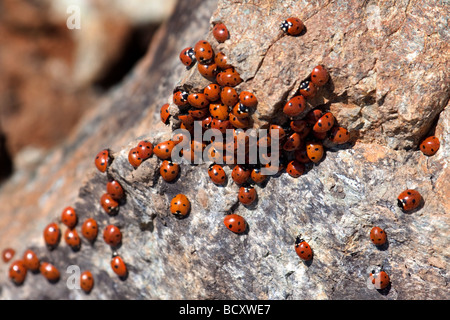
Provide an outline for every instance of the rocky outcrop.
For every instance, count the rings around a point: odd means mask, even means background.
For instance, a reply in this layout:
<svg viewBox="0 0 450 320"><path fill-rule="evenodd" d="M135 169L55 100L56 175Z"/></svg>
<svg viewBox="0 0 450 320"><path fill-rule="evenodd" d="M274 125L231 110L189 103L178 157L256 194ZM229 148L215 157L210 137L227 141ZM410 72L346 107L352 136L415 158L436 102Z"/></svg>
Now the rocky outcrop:
<svg viewBox="0 0 450 320"><path fill-rule="evenodd" d="M437 3L433 6L417 1L398 1L391 3L317 1L308 5L294 1L198 1L179 2L173 17L157 34L147 55L124 83L87 116L67 142L52 151L42 162L14 175L0 190L2 209L0 247L13 246L19 254L29 247L61 269L62 279L51 285L40 275L30 274L24 285L16 287L6 277L7 265L1 264L1 298L107 299L447 299L449 203L449 144L450 140L448 31L444 19L447 6ZM256 127L262 127L274 119L283 120L280 109L315 65L325 64L332 78L307 108L319 106L336 114L337 121L351 131L352 142L338 147L329 144L324 161L308 167L305 174L295 179L284 173L272 177L262 186L257 186L258 202L246 208L237 201L237 185L230 179L225 187L217 187L210 182L206 164L194 166L182 164L180 176L175 183L166 183L159 175L159 160L151 157L135 170L127 162L128 151L144 138L156 143L168 138L175 121L166 126L160 122L158 111L162 104L171 101L172 90L177 86L202 89L207 81L193 68L188 70L177 60L180 50L204 38L211 41L215 50L223 50L245 81L236 88L252 90L260 101L253 119ZM101 231L109 222L118 225L123 232L123 243L118 250L130 268L129 276L122 281L109 269L111 250L100 237L92 245L83 241L80 251L74 252L63 243L51 252L44 247L41 233L46 224L57 219L62 209L73 204L82 222L89 217L97 218ZM125 189L126 198L115 217L106 216L99 202L109 176L118 180ZM90 295L66 287L68 265L77 265L83 270L90 269L96 280L96 286ZM419 190L425 200L422 206L412 213L404 213L397 206L396 196L407 187ZM279 22L292 15L304 20L307 32L299 37L285 37L279 29ZM191 212L185 219L176 219L169 211L170 198L182 192L191 200ZM224 215L231 212L241 214L248 222L249 230L239 236L223 227ZM378 291L367 285L370 270L382 267L390 274L391 284L388 290ZM314 260L307 264L301 262L294 250L294 239L300 232L314 250ZM436 155L427 158L417 148L418 143L431 132L440 138L441 147ZM114 159L106 175L98 172L92 163L97 151L109 147ZM388 234L388 245L379 250L369 242L369 231L375 225L382 227ZM223 21L230 31L230 39L219 45L211 36L212 23ZM174 117L178 109L172 104L171 111Z"/></svg>

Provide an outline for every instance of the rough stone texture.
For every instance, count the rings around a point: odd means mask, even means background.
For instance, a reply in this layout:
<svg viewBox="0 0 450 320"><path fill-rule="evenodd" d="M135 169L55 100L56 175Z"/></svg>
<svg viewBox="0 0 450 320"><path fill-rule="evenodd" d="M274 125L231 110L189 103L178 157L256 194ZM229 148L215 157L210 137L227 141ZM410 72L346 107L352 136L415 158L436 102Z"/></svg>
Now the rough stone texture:
<svg viewBox="0 0 450 320"><path fill-rule="evenodd" d="M0 222L0 247L13 246L19 254L30 247L62 269L62 280L51 286L39 275L29 275L24 286L16 287L6 279L7 265L0 263L0 298L102 299L448 299L449 223L450 136L448 35L445 19L449 7L437 2L431 6L419 1L384 3L377 7L370 1L361 2L319 1L309 4L293 1L198 1L180 2L173 17L158 33L146 57L123 84L88 115L66 143L52 151L40 164L31 163L1 186L2 218ZM352 133L352 143L328 149L324 160L308 169L306 174L295 180L284 173L272 178L262 187L257 186L258 202L248 208L237 203L237 188L230 178L226 187L213 186L207 175L207 165L181 165L181 175L175 183L165 183L159 176L157 158L149 159L136 171L127 162L128 150L144 137L156 143L170 136L170 127L159 123L159 107L170 100L172 90L177 84L199 89L206 83L193 68L187 71L178 61L179 50L203 38L211 39L211 23L219 20L226 23L231 33L230 40L219 46L211 40L215 48L223 49L246 81L238 89L253 89L260 102L254 118L256 125L264 125L293 93L315 64L322 63L329 68L332 82L323 88L312 105L325 104ZM57 218L63 207L74 204L81 221L92 216L98 219L101 229L109 223L117 223L125 236L119 251L129 266L130 274L123 282L109 268L110 249L100 237L92 246L84 241L80 252L74 253L63 243L51 253L43 247L41 233L44 226ZM107 174L120 181L127 194L117 216L109 217L102 211L99 202L108 178L93 167L94 155L105 146L111 148L114 160ZM66 288L64 269L71 263L92 271L97 286L90 295ZM405 215L396 205L396 196L407 187L419 190L425 201L419 210ZM296 15L305 21L308 32L297 38L283 36L278 28L279 22L289 15ZM192 211L185 219L175 219L168 210L170 198L181 191L191 199ZM382 265L389 274L392 286L386 292L379 292L366 286L369 271ZM415 147L431 129L441 139L441 148L435 156L427 158ZM223 216L230 212L241 214L249 223L249 230L241 235L232 234L223 225ZM294 239L299 232L315 250L312 264L301 263L294 250ZM371 244L368 235L373 225L383 226L388 235L388 247L380 251Z"/></svg>

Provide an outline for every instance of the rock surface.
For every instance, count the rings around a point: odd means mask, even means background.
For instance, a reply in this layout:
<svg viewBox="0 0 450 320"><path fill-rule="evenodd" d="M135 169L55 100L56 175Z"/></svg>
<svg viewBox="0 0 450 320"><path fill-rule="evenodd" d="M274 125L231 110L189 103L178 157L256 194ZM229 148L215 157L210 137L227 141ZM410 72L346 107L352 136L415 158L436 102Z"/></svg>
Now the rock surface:
<svg viewBox="0 0 450 320"><path fill-rule="evenodd" d="M56 284L50 284L39 274L30 274L23 286L16 287L6 278L8 265L0 262L0 298L5 299L306 299L448 299L449 179L450 138L448 28L445 20L448 7L438 2L433 7L418 1L398 1L377 6L370 1L358 2L319 1L308 5L295 1L197 1L179 2L173 17L157 34L147 55L123 84L86 117L68 141L48 154L41 163L30 163L1 186L2 218L0 222L0 248L11 246L20 254L30 247L60 268L63 278ZM178 85L201 89L206 82L194 68L186 71L177 58L180 50L204 38L210 40L216 50L224 50L245 81L237 88L253 90L260 102L254 116L255 126L264 126L269 119L278 117L280 108L316 64L324 64L329 69L332 81L322 88L309 107L324 105L336 115L338 121L352 131L352 142L340 147L329 147L324 160L308 169L306 174L294 180L285 173L271 178L263 187L257 186L258 202L248 208L239 204L236 197L238 188L230 178L226 187L217 187L209 181L206 164L195 166L181 164L181 177L174 183L165 183L159 175L158 161L154 156L134 171L127 161L128 151L144 138L156 143L170 137L170 128L159 121L159 107L170 100L173 88ZM109 223L118 224L124 236L119 252L129 266L129 276L122 281L109 269L111 250L100 237L93 245L83 242L80 252L74 252L62 242L56 250L48 251L44 246L41 233L46 224L56 220L66 205L74 205L81 221L89 217L97 218L101 231ZM126 197L117 216L109 217L102 210L99 200L104 191L108 176L118 180L125 189ZM90 295L66 287L68 265L76 265L93 273L97 285ZM410 214L403 213L396 205L396 196L407 187L419 190L425 200L422 208ZM279 29L280 22L290 15L301 17L308 31L300 37L284 37ZM168 210L171 197L184 192L191 201L191 213L184 219L175 219ZM390 289L380 292L367 286L368 272L382 266L391 277ZM250 229L242 235L231 234L223 225L223 216L231 211L243 215ZM301 233L315 251L312 264L301 263L294 250L295 236ZM426 157L416 148L422 138L433 132L441 140L441 148L434 157ZM107 175L99 173L92 164L95 156L102 148L110 148L114 158ZM388 246L380 251L369 242L369 231L376 224L388 233ZM212 22L223 21L230 31L230 39L220 46L211 39Z"/></svg>

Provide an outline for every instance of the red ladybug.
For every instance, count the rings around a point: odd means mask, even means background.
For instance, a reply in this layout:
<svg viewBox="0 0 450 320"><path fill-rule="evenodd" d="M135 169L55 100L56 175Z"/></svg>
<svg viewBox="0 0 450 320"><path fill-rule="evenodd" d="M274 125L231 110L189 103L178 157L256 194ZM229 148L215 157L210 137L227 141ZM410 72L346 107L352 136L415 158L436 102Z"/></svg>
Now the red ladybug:
<svg viewBox="0 0 450 320"><path fill-rule="evenodd" d="M53 265L49 263L45 262L43 262L40 266L40 272L49 282L53 283L57 282L60 278L60 273L58 269Z"/></svg>
<svg viewBox="0 0 450 320"><path fill-rule="evenodd" d="M180 54L179 57L181 62L187 67L189 67L193 65L196 61L194 49L192 47L188 47L184 49L183 49Z"/></svg>
<svg viewBox="0 0 450 320"><path fill-rule="evenodd" d="M175 144L173 141L169 140L160 143L154 147L153 151L156 156L160 159L162 160L166 160L171 158L171 154Z"/></svg>
<svg viewBox="0 0 450 320"><path fill-rule="evenodd" d="M411 189L407 189L399 194L397 203L400 208L402 208L403 211L407 212L416 209L420 205L422 198L422 197L418 191Z"/></svg>
<svg viewBox="0 0 450 320"><path fill-rule="evenodd" d="M249 108L245 106L241 103L239 102L234 106L232 110L232 114L236 117L240 119L243 119L249 117L249 112L250 112Z"/></svg>
<svg viewBox="0 0 450 320"><path fill-rule="evenodd" d="M113 247L116 247L121 243L122 239L122 234L119 228L114 225L108 225L104 230L103 234L103 238L106 243Z"/></svg>
<svg viewBox="0 0 450 320"><path fill-rule="evenodd" d="M303 132L307 126L307 122L304 120L294 120L290 122L290 126L292 130L298 133Z"/></svg>
<svg viewBox="0 0 450 320"><path fill-rule="evenodd" d="M233 169L231 175L231 176L233 180L236 184L244 184L250 178L251 172L250 170L249 170L245 167L241 165L236 165Z"/></svg>
<svg viewBox="0 0 450 320"><path fill-rule="evenodd" d="M79 249L81 245L81 240L79 236L78 235L78 231L77 233L76 229L67 229L65 232L64 238L67 245L69 245L74 251L79 250Z"/></svg>
<svg viewBox="0 0 450 320"><path fill-rule="evenodd" d="M248 91L242 91L239 96L239 99L242 104L247 107L252 108L256 107L258 103L258 101L255 95L252 93Z"/></svg>
<svg viewBox="0 0 450 320"><path fill-rule="evenodd" d="M109 151L108 149L104 149L98 153L95 159L95 165L100 172L105 172L107 168L109 160Z"/></svg>
<svg viewBox="0 0 450 320"><path fill-rule="evenodd" d="M387 237L385 231L379 227L373 227L370 232L370 238L373 244L377 246L381 246L385 244L387 240Z"/></svg>
<svg viewBox="0 0 450 320"><path fill-rule="evenodd" d="M320 140L324 140L327 136L328 132L319 132L313 131L312 134L316 139Z"/></svg>
<svg viewBox="0 0 450 320"><path fill-rule="evenodd" d="M316 66L311 73L311 80L315 86L319 87L322 86L328 82L329 78L329 74L328 72L323 66L319 65L320 66Z"/></svg>
<svg viewBox="0 0 450 320"><path fill-rule="evenodd" d="M40 261L35 252L29 249L27 250L26 250L23 256L23 263L26 268L31 271L36 271L39 269L40 265Z"/></svg>
<svg viewBox="0 0 450 320"><path fill-rule="evenodd" d="M107 193L111 196L111 198L115 200L119 200L123 198L124 194L124 191L122 187L118 181L114 180L107 182L106 189Z"/></svg>
<svg viewBox="0 0 450 320"><path fill-rule="evenodd" d="M212 63L208 64L198 64L197 67L200 74L207 79L211 80L215 79L216 75L217 75L218 69L217 65L215 63Z"/></svg>
<svg viewBox="0 0 450 320"><path fill-rule="evenodd" d="M320 161L323 157L324 153L323 145L321 142L317 142L311 141L313 142L308 142L306 145L306 151L309 158L312 162L316 163Z"/></svg>
<svg viewBox="0 0 450 320"><path fill-rule="evenodd" d="M217 164L214 164L209 167L208 172L209 176L213 183L217 184L218 185L222 185L226 184L226 174L221 165Z"/></svg>
<svg viewBox="0 0 450 320"><path fill-rule="evenodd" d="M177 90L173 95L173 101L176 105L181 107L189 105L187 99L189 94L185 91Z"/></svg>
<svg viewBox="0 0 450 320"><path fill-rule="evenodd" d="M282 126L273 124L269 126L269 133L271 137L272 138L274 134L272 134L276 131L277 131L279 140L283 139L286 135L286 131L285 130Z"/></svg>
<svg viewBox="0 0 450 320"><path fill-rule="evenodd" d="M228 106L222 103L213 103L215 104L210 104L209 111L212 118L220 120L227 120L229 117L229 110Z"/></svg>
<svg viewBox="0 0 450 320"><path fill-rule="evenodd" d="M180 168L179 165L168 160L164 160L161 165L160 168L160 174L163 179L164 180L168 182L174 181L177 176L178 176Z"/></svg>
<svg viewBox="0 0 450 320"><path fill-rule="evenodd" d="M286 168L286 171L291 177L296 178L300 177L304 172L305 171L305 167L304 164L296 160L293 160L289 162Z"/></svg>
<svg viewBox="0 0 450 320"><path fill-rule="evenodd" d="M239 100L239 97L235 89L231 87L224 87L221 92L221 100L225 105L230 106L230 107L235 105Z"/></svg>
<svg viewBox="0 0 450 320"><path fill-rule="evenodd" d="M195 56L197 60L200 64L209 64L214 58L214 51L210 43L204 40L199 40L196 44L194 48Z"/></svg>
<svg viewBox="0 0 450 320"><path fill-rule="evenodd" d="M232 126L239 129L244 129L249 127L250 125L250 119L249 117L245 118L239 118L234 115L235 114L230 114L229 117L229 121Z"/></svg>
<svg viewBox="0 0 450 320"><path fill-rule="evenodd" d="M147 159L151 157L153 153L153 145L151 142L147 141L140 141L137 146L138 150L139 157L143 160Z"/></svg>
<svg viewBox="0 0 450 320"><path fill-rule="evenodd" d="M225 216L224 221L223 221L226 227L231 231L235 233L241 233L245 232L246 228L246 223L245 219L241 216L236 214L230 214Z"/></svg>
<svg viewBox="0 0 450 320"><path fill-rule="evenodd" d="M119 209L119 203L114 199L112 197L109 193L105 193L101 196L100 203L105 212L110 215L115 215Z"/></svg>
<svg viewBox="0 0 450 320"><path fill-rule="evenodd" d="M333 127L330 131L330 135L329 137L330 141L336 144L343 144L349 141L350 137L348 130L345 128L337 126L338 127Z"/></svg>
<svg viewBox="0 0 450 320"><path fill-rule="evenodd" d="M323 114L321 110L317 109L315 109L310 111L306 114L305 119L309 125L315 125L317 121L321 118Z"/></svg>
<svg viewBox="0 0 450 320"><path fill-rule="evenodd" d="M190 202L187 197L183 194L177 194L171 201L170 206L170 210L172 214L179 216L185 216L189 213L191 206Z"/></svg>
<svg viewBox="0 0 450 320"><path fill-rule="evenodd" d="M306 80L301 83L299 89L299 93L306 98L312 98L316 95L317 91L317 89L315 85L310 81Z"/></svg>
<svg viewBox="0 0 450 320"><path fill-rule="evenodd" d="M232 67L231 65L227 63L227 59L226 55L222 52L220 52L215 55L214 61L218 68L224 70L228 69Z"/></svg>
<svg viewBox="0 0 450 320"><path fill-rule="evenodd" d="M288 34L288 35L295 36L299 35L304 30L304 26L303 22L299 19L295 17L290 17L282 22L280 26L280 27L283 31L284 32Z"/></svg>
<svg viewBox="0 0 450 320"><path fill-rule="evenodd" d="M231 128L231 124L229 120L226 120L212 119L211 124L211 129L216 129L220 131L222 133L226 133L226 130Z"/></svg>
<svg viewBox="0 0 450 320"><path fill-rule="evenodd" d="M300 162L305 164L311 162L311 160L308 156L307 154L307 150L305 149L296 149L294 155L296 160Z"/></svg>
<svg viewBox="0 0 450 320"><path fill-rule="evenodd" d="M285 105L283 109L283 113L290 117L295 117L302 113L305 109L306 107L306 103L305 98L301 95L297 95L299 96L295 96L288 101Z"/></svg>
<svg viewBox="0 0 450 320"><path fill-rule="evenodd" d="M283 149L286 151L293 151L299 148L302 144L302 140L300 136L296 131L289 136L287 138L283 145Z"/></svg>
<svg viewBox="0 0 450 320"><path fill-rule="evenodd" d="M235 69L232 67L218 73L216 77L216 81L220 86L224 87L228 86L229 87L234 87L241 83L243 81L242 80L239 74Z"/></svg>
<svg viewBox="0 0 450 320"><path fill-rule="evenodd" d="M238 198L241 203L245 205L249 205L253 203L256 199L257 198L257 194L255 188L250 186L243 186L239 188Z"/></svg>
<svg viewBox="0 0 450 320"><path fill-rule="evenodd" d="M267 176L262 174L261 169L262 168L254 168L251 172L251 178L255 183L260 184L267 180Z"/></svg>
<svg viewBox="0 0 450 320"><path fill-rule="evenodd" d="M226 41L229 37L229 32L226 26L222 23L217 23L213 28L212 32L215 39L220 43L222 43Z"/></svg>
<svg viewBox="0 0 450 320"><path fill-rule="evenodd" d="M170 114L168 108L169 108L169 104L167 103L163 105L160 110L160 115L161 121L165 124L167 124L168 118L169 120Z"/></svg>
<svg viewBox="0 0 450 320"><path fill-rule="evenodd" d="M9 271L9 278L17 285L21 285L25 281L27 273L27 269L24 264L22 260L18 260L13 262L10 266Z"/></svg>
<svg viewBox="0 0 450 320"><path fill-rule="evenodd" d="M381 270L378 274L372 273L370 273L370 277L372 280L372 284L374 284L375 288L379 290L382 290L386 288L390 283L390 279L388 275L385 271Z"/></svg>
<svg viewBox="0 0 450 320"><path fill-rule="evenodd" d="M89 271L84 271L80 276L80 288L86 293L90 293L92 290L94 286L94 278L91 272Z"/></svg>
<svg viewBox="0 0 450 320"><path fill-rule="evenodd" d="M209 108L197 109L193 108L188 111L191 116L196 120L193 121L203 119L209 115ZM193 130L193 125L192 128Z"/></svg>
<svg viewBox="0 0 450 320"><path fill-rule="evenodd" d="M210 84L204 88L203 92L209 101L212 102L216 101L221 98L220 97L221 89L219 85L214 83L212 84Z"/></svg>
<svg viewBox="0 0 450 320"><path fill-rule="evenodd" d="M192 94L188 95L188 101L190 105L196 108L201 109L206 108L209 106L209 102L210 103L205 94L201 93L190 93Z"/></svg>
<svg viewBox="0 0 450 320"><path fill-rule="evenodd" d="M9 262L14 256L15 254L15 250L11 248L7 248L2 251L2 258L5 263Z"/></svg>
<svg viewBox="0 0 450 320"><path fill-rule="evenodd" d="M81 232L82 234L88 241L93 242L96 238L98 234L98 225L95 219L91 218L87 218L89 219L86 219L82 226Z"/></svg>
<svg viewBox="0 0 450 320"><path fill-rule="evenodd" d="M128 272L126 265L121 257L115 252L114 251L110 264L112 269L120 278L124 278L127 276Z"/></svg>
<svg viewBox="0 0 450 320"><path fill-rule="evenodd" d="M128 156L128 160L131 165L135 168L139 167L141 164L143 160L139 154L139 148L137 147L133 147L135 148L130 149Z"/></svg>
<svg viewBox="0 0 450 320"><path fill-rule="evenodd" d="M313 257L313 253L311 248L309 244L304 240L299 237L301 236L297 236L295 242L295 250L298 256L304 261L310 261Z"/></svg>
<svg viewBox="0 0 450 320"><path fill-rule="evenodd" d="M55 248L58 244L61 236L60 230L57 224L55 223L51 223L46 226L43 233L44 239L44 240L47 246L51 249Z"/></svg>
<svg viewBox="0 0 450 320"><path fill-rule="evenodd" d="M439 139L435 136L431 136L422 141L422 143L420 145L420 149L424 155L431 156L432 156L437 152L440 147L440 143Z"/></svg>
<svg viewBox="0 0 450 320"><path fill-rule="evenodd" d="M67 207L62 211L61 218L62 223L65 224L68 228L73 229L75 226L77 222L77 216L75 211L73 207L69 206L70 207Z"/></svg>
<svg viewBox="0 0 450 320"><path fill-rule="evenodd" d="M333 127L335 120L335 118L331 112L327 112L317 121L313 127L313 131L318 132L325 132L329 131Z"/></svg>

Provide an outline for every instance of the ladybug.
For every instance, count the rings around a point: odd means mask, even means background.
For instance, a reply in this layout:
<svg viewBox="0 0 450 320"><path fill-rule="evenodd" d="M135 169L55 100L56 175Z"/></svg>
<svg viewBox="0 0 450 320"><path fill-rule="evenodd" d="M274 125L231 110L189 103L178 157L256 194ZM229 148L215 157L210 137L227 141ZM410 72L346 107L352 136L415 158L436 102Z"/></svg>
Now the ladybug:
<svg viewBox="0 0 450 320"><path fill-rule="evenodd" d="M81 232L84 237L89 241L92 242L96 239L98 232L98 225L95 219L91 218L87 218L89 219L86 219L82 226Z"/></svg>
<svg viewBox="0 0 450 320"><path fill-rule="evenodd" d="M183 49L180 54L179 57L181 62L187 67L189 67L193 65L196 61L194 49L192 47L188 47L184 49Z"/></svg>
<svg viewBox="0 0 450 320"><path fill-rule="evenodd" d="M100 203L105 212L110 215L116 215L119 209L119 203L114 199L112 197L109 193L105 193L101 196Z"/></svg>
<svg viewBox="0 0 450 320"><path fill-rule="evenodd" d="M62 223L66 225L69 229L73 229L77 223L77 216L75 211L73 207L69 206L70 207L67 207L62 211L61 218Z"/></svg>
<svg viewBox="0 0 450 320"><path fill-rule="evenodd" d="M207 130L211 128L211 124L213 117L210 115L208 115L208 116L201 120L202 129L205 130Z"/></svg>
<svg viewBox="0 0 450 320"><path fill-rule="evenodd" d="M323 140L327 137L327 133L329 132L319 132L313 131L312 133L315 138L319 140Z"/></svg>
<svg viewBox="0 0 450 320"><path fill-rule="evenodd" d="M245 232L246 228L246 223L245 219L241 216L236 214L230 214L226 215L223 221L226 227L231 231L239 234Z"/></svg>
<svg viewBox="0 0 450 320"><path fill-rule="evenodd" d="M306 120L294 120L290 122L290 128L294 131L298 133L303 132L307 126L307 124Z"/></svg>
<svg viewBox="0 0 450 320"><path fill-rule="evenodd" d="M283 113L290 117L295 117L302 113L305 109L306 107L306 103L305 98L301 95L297 95L299 96L295 96L288 101L285 105L283 109Z"/></svg>
<svg viewBox="0 0 450 320"><path fill-rule="evenodd" d="M179 216L185 216L189 213L191 206L190 202L187 197L183 194L177 194L171 201L170 206L170 210L172 214Z"/></svg>
<svg viewBox="0 0 450 320"><path fill-rule="evenodd" d="M209 102L210 103L205 94L201 93L193 93L189 95L188 96L188 101L190 105L196 108L201 109L206 108L209 106Z"/></svg>
<svg viewBox="0 0 450 320"><path fill-rule="evenodd" d="M299 237L301 236L297 236L295 242L295 250L298 256L304 261L310 261L313 257L313 253L311 248L309 244L304 240Z"/></svg>
<svg viewBox="0 0 450 320"><path fill-rule="evenodd" d="M239 96L239 99L242 104L247 107L252 108L256 107L258 103L258 101L255 95L252 93L248 91L242 91Z"/></svg>
<svg viewBox="0 0 450 320"><path fill-rule="evenodd" d="M122 187L118 181L114 180L110 181L106 184L106 189L107 193L111 196L111 198L115 200L119 200L123 198L124 196L124 191Z"/></svg>
<svg viewBox="0 0 450 320"><path fill-rule="evenodd" d="M100 172L105 172L107 168L109 160L109 151L108 149L104 149L98 153L95 159L95 165Z"/></svg>
<svg viewBox="0 0 450 320"><path fill-rule="evenodd" d="M174 147L175 147L175 143L173 141L169 140L160 143L154 147L153 151L158 158L162 160L166 160L170 158L171 158L171 154Z"/></svg>
<svg viewBox="0 0 450 320"><path fill-rule="evenodd" d="M281 30L287 34L292 36L296 36L300 34L304 30L304 26L303 22L299 19L295 17L290 17L282 22L280 26Z"/></svg>
<svg viewBox="0 0 450 320"><path fill-rule="evenodd" d="M165 124L167 124L168 118L169 120L170 114L168 108L169 108L169 104L167 103L163 105L160 110L160 115L161 121Z"/></svg>
<svg viewBox="0 0 450 320"><path fill-rule="evenodd" d="M114 251L110 264L112 269L120 278L124 278L127 276L128 272L126 265L121 257L115 252Z"/></svg>
<svg viewBox="0 0 450 320"><path fill-rule="evenodd" d="M172 141L176 144L175 145L185 146L188 144L190 137L188 137L187 133L183 132L181 132L176 134L172 137Z"/></svg>
<svg viewBox="0 0 450 320"><path fill-rule="evenodd" d="M222 103L216 103L214 104L210 104L209 109L210 114L212 118L220 120L227 120L229 117L229 110L228 106Z"/></svg>
<svg viewBox="0 0 450 320"><path fill-rule="evenodd" d="M197 67L200 74L207 79L215 79L218 69L217 65L214 63L210 63L212 64L198 64Z"/></svg>
<svg viewBox="0 0 450 320"><path fill-rule="evenodd" d="M224 87L221 92L221 102L228 106L233 106L239 101L239 97L235 89L231 87Z"/></svg>
<svg viewBox="0 0 450 320"><path fill-rule="evenodd" d="M373 244L377 246L381 246L385 244L387 240L387 237L385 231L379 227L373 227L370 232L370 238Z"/></svg>
<svg viewBox="0 0 450 320"><path fill-rule="evenodd" d="M220 131L222 133L226 133L226 130L230 128L231 124L229 120L226 120L212 119L211 124L211 129L216 129Z"/></svg>
<svg viewBox="0 0 450 320"><path fill-rule="evenodd" d="M226 184L227 180L226 178L226 174L221 165L217 164L213 164L209 167L208 172L209 176L213 183L214 183L217 185L222 185Z"/></svg>
<svg viewBox="0 0 450 320"><path fill-rule="evenodd" d="M245 167L241 165L236 165L233 169L231 175L231 176L233 180L236 184L244 184L250 178L251 172Z"/></svg>
<svg viewBox="0 0 450 320"><path fill-rule="evenodd" d="M139 157L143 160L147 159L151 157L153 153L153 145L151 142L147 141L140 141L138 144L137 148L138 148Z"/></svg>
<svg viewBox="0 0 450 320"><path fill-rule="evenodd" d="M139 154L139 147L135 147L129 150L128 159L129 162L135 169L140 166L143 160Z"/></svg>
<svg viewBox="0 0 450 320"><path fill-rule="evenodd" d="M304 172L305 171L305 167L304 164L296 160L293 160L289 162L286 168L286 171L291 177L296 178L300 177Z"/></svg>
<svg viewBox="0 0 450 320"><path fill-rule="evenodd" d="M77 231L75 230L77 229L67 229L64 236L65 241L67 245L68 245L75 251L79 250L81 245L81 241Z"/></svg>
<svg viewBox="0 0 450 320"><path fill-rule="evenodd" d="M302 144L302 140L300 136L296 131L289 136L287 138L283 145L283 149L286 151L293 151L299 148Z"/></svg>
<svg viewBox="0 0 450 320"><path fill-rule="evenodd" d="M248 107L239 102L234 106L232 110L232 114L238 118L241 119L249 117L249 113L250 111Z"/></svg>
<svg viewBox="0 0 450 320"><path fill-rule="evenodd" d="M5 263L9 262L14 256L15 254L15 250L11 248L7 248L2 251L2 258Z"/></svg>
<svg viewBox="0 0 450 320"><path fill-rule="evenodd" d="M349 141L350 137L349 133L347 129L342 127L336 126L331 129L330 132L329 140L334 143L337 144L343 144Z"/></svg>
<svg viewBox="0 0 450 320"><path fill-rule="evenodd" d="M175 180L179 173L180 168L179 165L168 160L164 160L161 165L160 168L160 174L163 179L164 180L168 182Z"/></svg>
<svg viewBox="0 0 450 320"><path fill-rule="evenodd" d="M193 124L195 120L191 113L187 113L189 114L182 114L178 115L178 119L187 127L193 127Z"/></svg>
<svg viewBox="0 0 450 320"><path fill-rule="evenodd" d="M219 68L223 70L224 70L228 69L232 67L231 65L227 63L227 59L226 55L222 52L219 52L215 55L214 62L217 66Z"/></svg>
<svg viewBox="0 0 450 320"><path fill-rule="evenodd" d="M388 275L385 271L381 270L378 274L375 274L375 272L370 273L370 277L372 280L372 285L373 283L376 289L381 290L385 289L389 285L390 281L390 279Z"/></svg>
<svg viewBox="0 0 450 320"><path fill-rule="evenodd" d="M113 247L116 247L121 243L122 239L122 234L118 227L114 225L108 225L104 230L103 234L103 238L106 243Z"/></svg>
<svg viewBox="0 0 450 320"><path fill-rule="evenodd" d="M43 233L44 239L44 240L47 246L51 249L55 248L58 244L59 243L61 234L58 225L55 223L51 223L46 226Z"/></svg>
<svg viewBox="0 0 450 320"><path fill-rule="evenodd" d="M27 269L24 264L22 260L18 260L13 262L10 266L9 271L9 278L17 285L22 285L25 280L27 273Z"/></svg>
<svg viewBox="0 0 450 320"><path fill-rule="evenodd" d="M60 273L59 271L54 265L47 262L43 262L40 266L40 272L49 282L54 283L58 281L60 277Z"/></svg>
<svg viewBox="0 0 450 320"><path fill-rule="evenodd" d="M195 56L197 60L200 64L209 64L214 58L214 51L210 43L204 40L199 40L196 44L194 48Z"/></svg>
<svg viewBox="0 0 450 320"><path fill-rule="evenodd" d="M329 74L328 72L323 66L319 65L320 66L316 66L311 73L310 77L313 84L318 87L322 86L328 82L329 78Z"/></svg>
<svg viewBox="0 0 450 320"><path fill-rule="evenodd" d="M218 73L216 77L216 81L220 86L224 87L228 86L229 87L234 87L241 83L243 81L242 80L238 72L232 67Z"/></svg>
<svg viewBox="0 0 450 320"><path fill-rule="evenodd" d="M397 203L400 208L404 211L407 212L416 209L420 205L422 198L419 192L415 190L411 189L404 190L406 191L401 192L397 199Z"/></svg>
<svg viewBox="0 0 450 320"><path fill-rule="evenodd" d="M249 205L253 203L256 199L257 198L257 194L255 188L250 186L243 186L239 188L238 198L241 203L245 205Z"/></svg>
<svg viewBox="0 0 450 320"><path fill-rule="evenodd" d="M285 130L282 126L273 124L271 124L269 128L269 133L272 138L273 136L275 131L279 132L278 133L278 140L279 140L283 139L286 135L286 131Z"/></svg>
<svg viewBox="0 0 450 320"><path fill-rule="evenodd" d="M306 98L312 98L316 95L317 91L317 89L315 85L310 81L306 80L306 81L301 82L299 89L299 93Z"/></svg>
<svg viewBox="0 0 450 320"><path fill-rule="evenodd" d="M317 121L321 118L323 114L321 110L317 109L315 109L310 111L306 114L305 119L309 125L315 125Z"/></svg>
<svg viewBox="0 0 450 320"><path fill-rule="evenodd" d="M198 119L202 119L208 116L209 114L209 108L205 108L201 109L191 109L188 111L190 116L193 118ZM192 127L193 129L193 126Z"/></svg>
<svg viewBox="0 0 450 320"><path fill-rule="evenodd" d="M208 100L212 102L219 100L220 98L221 89L219 85L214 83L212 84L210 84L204 88L203 92Z"/></svg>
<svg viewBox="0 0 450 320"><path fill-rule="evenodd" d="M239 118L234 115L235 114L230 114L229 119L229 121L233 127L237 128L242 129L248 128L250 125L250 119L249 117L245 118Z"/></svg>
<svg viewBox="0 0 450 320"><path fill-rule="evenodd" d="M229 39L229 32L226 26L222 23L217 23L213 28L212 32L215 39L220 43L222 43Z"/></svg>
<svg viewBox="0 0 450 320"><path fill-rule="evenodd" d="M39 269L40 265L40 261L35 252L29 249L27 250L26 250L23 256L23 263L26 268L31 271L36 271Z"/></svg>
<svg viewBox="0 0 450 320"><path fill-rule="evenodd" d="M307 150L305 149L296 149L294 155L296 161L297 159L297 161L305 164L311 162L311 160L308 156L307 154Z"/></svg>
<svg viewBox="0 0 450 320"><path fill-rule="evenodd" d="M324 132L328 131L333 127L335 120L335 118L331 112L327 112L315 123L313 127L313 131L318 132Z"/></svg>
<svg viewBox="0 0 450 320"><path fill-rule="evenodd" d="M260 184L267 180L267 176L262 174L261 169L262 168L254 168L251 172L251 178L255 183Z"/></svg>
<svg viewBox="0 0 450 320"><path fill-rule="evenodd" d="M189 105L187 99L189 94L185 91L177 90L173 95L173 101L176 105L181 107Z"/></svg>
<svg viewBox="0 0 450 320"><path fill-rule="evenodd" d="M80 276L80 288L86 293L90 293L94 286L94 279L92 273L89 271L84 271Z"/></svg>
<svg viewBox="0 0 450 320"><path fill-rule="evenodd" d="M315 163L319 162L322 158L324 154L324 150L323 146L321 142L315 142L311 141L313 142L308 142L306 145L306 150L308 157L311 161Z"/></svg>
<svg viewBox="0 0 450 320"><path fill-rule="evenodd" d="M422 141L422 143L420 145L420 149L424 155L431 156L433 156L438 150L440 146L440 142L438 138L435 136L431 136Z"/></svg>

